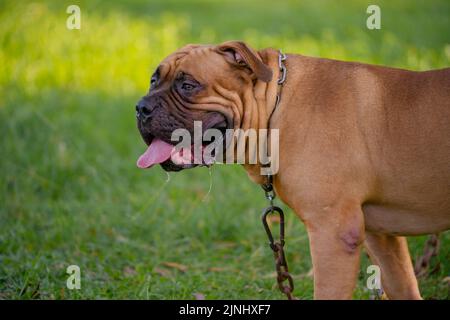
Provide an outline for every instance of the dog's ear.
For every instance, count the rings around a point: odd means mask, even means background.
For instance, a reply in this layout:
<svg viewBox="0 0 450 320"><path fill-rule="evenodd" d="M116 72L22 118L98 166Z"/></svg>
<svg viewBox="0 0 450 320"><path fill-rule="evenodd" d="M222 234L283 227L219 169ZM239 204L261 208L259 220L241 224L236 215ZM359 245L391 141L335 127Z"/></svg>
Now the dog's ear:
<svg viewBox="0 0 450 320"><path fill-rule="evenodd" d="M260 80L267 82L271 81L272 77L272 70L266 65L263 62L256 52L247 46L244 42L238 41L229 41L224 43L223 43L217 47L217 51L225 56L226 60L236 66L246 67L252 71L256 76Z"/></svg>

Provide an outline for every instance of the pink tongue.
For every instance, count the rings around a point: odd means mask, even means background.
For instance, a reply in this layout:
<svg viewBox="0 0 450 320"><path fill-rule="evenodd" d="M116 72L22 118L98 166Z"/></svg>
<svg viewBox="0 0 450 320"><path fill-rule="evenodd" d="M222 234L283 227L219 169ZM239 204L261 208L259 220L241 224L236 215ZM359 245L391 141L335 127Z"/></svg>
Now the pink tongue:
<svg viewBox="0 0 450 320"><path fill-rule="evenodd" d="M167 143L159 139L155 138L145 152L145 153L140 156L137 162L137 166L140 168L148 168L155 164L163 162L170 158L174 146Z"/></svg>

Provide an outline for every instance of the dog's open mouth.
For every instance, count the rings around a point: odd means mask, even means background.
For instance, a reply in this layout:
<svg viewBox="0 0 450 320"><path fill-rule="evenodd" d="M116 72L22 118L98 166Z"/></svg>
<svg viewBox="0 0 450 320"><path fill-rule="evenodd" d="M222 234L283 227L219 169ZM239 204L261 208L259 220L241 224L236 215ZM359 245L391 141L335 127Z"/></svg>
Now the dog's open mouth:
<svg viewBox="0 0 450 320"><path fill-rule="evenodd" d="M210 157L205 156L203 152L204 150L204 145L201 145L199 153L194 151L194 146L191 146L190 150L184 149L178 149L173 145L166 142L158 138L154 138L146 150L139 158L137 162L137 166L142 169L149 168L156 164L161 164L164 169L173 170L180 169L178 170L189 168L198 165L203 165L210 166L215 160Z"/></svg>
<svg viewBox="0 0 450 320"><path fill-rule="evenodd" d="M145 152L137 159L137 166L142 169L150 168L156 164L160 164L165 171L178 171L199 166L211 166L215 161L215 149L212 149L212 152L206 152L208 145L213 145L218 142L214 139L211 141L202 141L202 143L198 145L192 144L187 148L178 147L159 138L148 135L146 135L144 139L148 146ZM225 133L227 126L227 122L225 121L213 127L217 129L222 133L223 142L225 142Z"/></svg>

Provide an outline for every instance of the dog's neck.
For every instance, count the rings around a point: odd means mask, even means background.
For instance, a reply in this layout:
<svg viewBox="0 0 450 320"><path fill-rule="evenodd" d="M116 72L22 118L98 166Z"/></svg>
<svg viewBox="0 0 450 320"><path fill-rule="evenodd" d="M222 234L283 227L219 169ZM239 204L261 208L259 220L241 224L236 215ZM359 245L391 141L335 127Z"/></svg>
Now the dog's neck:
<svg viewBox="0 0 450 320"><path fill-rule="evenodd" d="M256 108L253 108L252 113L253 117L252 128L258 129L271 129L270 124L270 119L278 105L277 102L277 95L281 94L280 85L277 83L281 76L281 72L279 66L279 52L273 49L269 48L259 51L258 53L264 63L270 67L273 73L273 76L270 82L257 81L254 87L253 98L255 101L249 104L256 105ZM261 173L261 165L258 160L258 164L245 164L243 165L248 174L249 177L254 183L261 184L265 182L265 177Z"/></svg>

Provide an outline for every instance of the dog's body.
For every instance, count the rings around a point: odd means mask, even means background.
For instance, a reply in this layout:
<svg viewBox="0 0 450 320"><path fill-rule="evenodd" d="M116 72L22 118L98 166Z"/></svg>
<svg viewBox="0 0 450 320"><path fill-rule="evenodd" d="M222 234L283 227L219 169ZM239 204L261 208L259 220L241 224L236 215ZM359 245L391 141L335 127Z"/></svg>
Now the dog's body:
<svg viewBox="0 0 450 320"><path fill-rule="evenodd" d="M282 93L283 101L273 115L271 127L280 129L280 163L275 185L277 193L300 217L306 224L310 237L314 266L316 298L349 298L355 281L359 254L358 246L364 242L373 259L380 266L385 290L389 298L420 298L405 239L394 236L433 233L450 228L450 69L420 73L373 66L297 56L289 56L287 62L289 76Z"/></svg>
<svg viewBox="0 0 450 320"><path fill-rule="evenodd" d="M181 55L168 57L163 63L171 66L161 78L166 82L176 81L171 72L184 68L202 84L203 88L194 99L192 95L188 97L186 112L194 118L207 119L206 109L215 115L212 127L221 121L216 114L220 112L234 128L263 128L280 129L279 170L274 177L275 189L280 198L293 209L306 225L309 237L314 270L315 298L351 299L359 268L360 247L364 244L373 260L381 269L383 287L389 298L420 298L405 238L400 236L441 232L450 228L450 69L422 72L417 72L294 55L287 55L287 79L282 89L281 102L275 109L275 99L277 91L278 53L271 49L255 52L240 42L230 42L217 47L190 47L180 50ZM262 182L258 165L245 165L250 177L257 183ZM151 129L143 130L144 124L140 124L141 131L148 144L155 136L168 141ZM200 58L202 64L192 64ZM209 64L209 72L203 69ZM145 99L151 99L152 91Z"/></svg>

